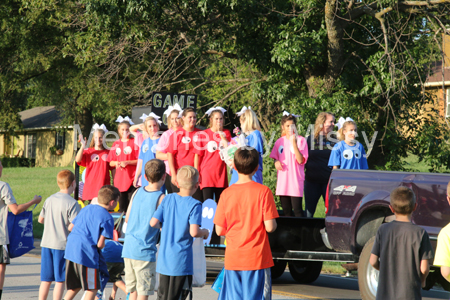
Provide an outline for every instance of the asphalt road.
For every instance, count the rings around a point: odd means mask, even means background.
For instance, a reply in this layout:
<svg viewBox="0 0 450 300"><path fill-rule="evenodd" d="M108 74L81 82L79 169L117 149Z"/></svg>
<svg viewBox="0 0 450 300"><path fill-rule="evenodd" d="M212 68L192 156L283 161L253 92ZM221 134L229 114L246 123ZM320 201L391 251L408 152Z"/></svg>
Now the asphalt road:
<svg viewBox="0 0 450 300"><path fill-rule="evenodd" d="M348 278L337 275L332 275L322 274L314 283L305 285L303 284L298 284L293 280L288 271L286 271L283 276L282 276L273 282L273 293L276 294L297 297L301 299L331 299L336 300L361 299L359 292L357 277L352 277ZM424 300L439 299L450 299L450 293L442 290L433 289L429 291L422 291L422 296Z"/></svg>
<svg viewBox="0 0 450 300"><path fill-rule="evenodd" d="M272 286L273 295L290 297L298 299L331 299L336 300L361 299L359 292L357 277L344 277L337 275L322 274L313 284L297 284L292 278L288 270L281 276L281 277L273 281ZM450 293L443 290L435 289L428 291L422 291L423 300L440 299L450 299ZM208 275L208 280L213 281L215 277L222 267L223 263L210 261L207 263Z"/></svg>
<svg viewBox="0 0 450 300"><path fill-rule="evenodd" d="M7 266L6 272L5 285L4 284L2 299L5 300L30 299L38 299L38 295L40 282L40 269L41 261L39 256L35 255L26 255L21 257L13 259L10 265ZM210 288L215 277L221 269L221 264L216 262L212 262L211 270L208 277L207 284L203 287L193 289L193 299L217 299L218 294ZM273 294L272 299L277 300L283 300L298 299L298 297L281 294ZM126 296L124 292L119 291L115 299L125 300ZM108 283L105 295L109 296L113 284ZM75 299L80 300L82 297L82 293L79 293ZM154 295L149 297L150 300L156 299L156 295ZM48 299L52 299L52 292L50 292Z"/></svg>
<svg viewBox="0 0 450 300"><path fill-rule="evenodd" d="M293 280L287 270L282 276L273 282L273 299L331 299L335 300L360 299L358 287L357 278L346 278L336 275L330 275L322 274L313 284L298 284ZM28 255L19 258L13 259L11 264L7 268L5 284L2 299L37 299L40 280L40 251L38 247ZM194 288L194 299L217 299L217 294L210 288L215 278L222 268L223 264L220 260L207 260L207 284L202 288ZM423 291L422 295L424 300L437 299L450 299L450 293L442 290L434 289L430 291ZM125 294L121 291L116 298L125 300ZM107 295L109 295L111 284L107 288ZM76 298L81 300L81 294ZM153 295L150 299L157 299ZM51 292L48 299L51 299Z"/></svg>

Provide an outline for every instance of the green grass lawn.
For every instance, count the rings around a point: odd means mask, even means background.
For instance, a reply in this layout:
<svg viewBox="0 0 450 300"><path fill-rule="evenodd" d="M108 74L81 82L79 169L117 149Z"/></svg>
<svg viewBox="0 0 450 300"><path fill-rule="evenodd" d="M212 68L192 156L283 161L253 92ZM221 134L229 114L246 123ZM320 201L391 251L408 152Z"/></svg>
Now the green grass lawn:
<svg viewBox="0 0 450 300"><path fill-rule="evenodd" d="M0 180L6 182L10 185L17 203L20 204L25 203L33 199L34 195L38 195L42 196L42 200L33 211L33 218L34 234L36 238L41 238L43 231L43 225L37 222L40 211L46 198L60 190L56 182L56 176L60 170L67 169L73 171L73 167L63 167L43 168L37 167L35 168L4 168Z"/></svg>

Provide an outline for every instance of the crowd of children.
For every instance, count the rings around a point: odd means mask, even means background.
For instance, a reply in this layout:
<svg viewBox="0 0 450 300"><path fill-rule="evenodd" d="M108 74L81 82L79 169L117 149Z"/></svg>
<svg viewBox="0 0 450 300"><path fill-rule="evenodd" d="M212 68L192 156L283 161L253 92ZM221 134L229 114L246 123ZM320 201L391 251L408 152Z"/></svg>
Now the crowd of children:
<svg viewBox="0 0 450 300"><path fill-rule="evenodd" d="M267 233L276 231L278 214L271 190L262 184L264 141L256 114L250 107L243 107L238 114L245 143L234 153L229 184L226 163L218 152L237 142L223 126L225 109L217 106L207 111L211 125L203 132L195 127L197 119L195 110L172 105L165 113L169 129L160 136L160 121L157 115L142 115L143 124L134 125L128 117L117 119L119 138L108 151L104 147L105 126L95 125L91 145L86 149L86 140L80 135L81 147L76 156L76 163L87 168L82 200L96 199L96 203L80 210L76 200L70 196L75 190L74 174L67 169L58 173L57 181L60 191L45 200L38 222L43 223L41 282L38 299L45 300L54 281L53 299L61 299L66 288L64 299L71 300L81 290L85 291L84 299L93 300L108 278L115 284L110 299L114 299L118 287L129 294L129 299L146 299L157 290L158 299L185 299L192 295L193 256L192 245L194 237L207 238L210 231L201 227L202 200L213 198L218 204L214 220L216 236L226 236L227 242L224 279L219 299L269 299L271 292L270 268L274 266ZM332 144L328 152L315 152L312 142L316 143L334 127L334 116L328 112L318 116L323 129L307 140L297 133L297 116L284 111L281 121L282 136L276 141L270 155L277 171L276 195L280 197L282 209L285 216L305 216L302 206L305 170L311 151L315 160L328 164L328 168L368 169L364 146L356 141L356 123L350 118L339 120L338 142ZM380 273L377 299L395 299L407 295L405 299L420 299L420 287L424 285L429 268L429 261L433 256L427 232L411 223L411 215L416 207L414 192L401 186L393 191L390 198L392 211L396 217L396 221L382 225L376 236L370 262ZM17 205L8 184L0 181L0 245L0 299L8 256L4 249L8 242L4 215L8 209L17 214L42 200L37 196L27 204ZM450 230L445 227L439 236L435 264L440 265L443 277L450 280ZM113 240L114 220L109 212L119 203L119 211L126 212L127 229L123 246ZM399 249L407 249L412 255L406 256ZM156 290L157 274L159 272L159 285ZM311 211L314 215L316 201ZM111 186L110 171L114 182ZM448 200L450 204L450 183Z"/></svg>

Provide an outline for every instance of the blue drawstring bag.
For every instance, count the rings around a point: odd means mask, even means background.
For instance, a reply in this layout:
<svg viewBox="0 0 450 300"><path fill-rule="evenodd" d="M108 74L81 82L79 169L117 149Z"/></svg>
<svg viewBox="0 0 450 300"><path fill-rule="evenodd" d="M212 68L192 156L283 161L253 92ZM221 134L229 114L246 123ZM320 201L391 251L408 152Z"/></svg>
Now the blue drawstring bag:
<svg viewBox="0 0 450 300"><path fill-rule="evenodd" d="M220 293L221 290L223 285L224 275L224 269L223 267L220 273L219 273L214 282L211 288L218 293Z"/></svg>
<svg viewBox="0 0 450 300"><path fill-rule="evenodd" d="M9 238L9 242L8 249L10 258L14 258L19 257L25 254L34 249L33 220L33 211L37 204L36 204L32 211L25 211L15 216L12 212L8 212L7 223Z"/></svg>
<svg viewBox="0 0 450 300"><path fill-rule="evenodd" d="M106 261L101 250L98 251L99 255L99 273L101 285L101 289L99 290L103 291L105 289L108 282L110 278L107 266Z"/></svg>

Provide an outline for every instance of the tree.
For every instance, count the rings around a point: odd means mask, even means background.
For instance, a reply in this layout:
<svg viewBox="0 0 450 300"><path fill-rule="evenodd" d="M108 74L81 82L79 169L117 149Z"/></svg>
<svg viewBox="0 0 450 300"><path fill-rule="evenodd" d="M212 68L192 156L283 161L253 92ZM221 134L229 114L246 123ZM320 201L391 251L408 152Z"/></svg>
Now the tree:
<svg viewBox="0 0 450 300"><path fill-rule="evenodd" d="M338 116L352 116L356 121L360 131L365 131L369 137L377 131L376 143L368 160L372 168L403 169L401 158L413 153L431 162L434 169L449 164L446 128L433 115L418 122L427 106L434 101L424 92L423 85L429 63L442 57L438 45L442 34L447 34L449 0L413 1L390 1L382 0L370 2L348 0L304 1L258 0L236 1L178 0L168 1L130 0L63 1L9 0L8 5L21 3L21 18L12 21L40 19L54 36L58 46L55 51L47 54L53 59L49 65L54 66L60 60L65 62L57 75L36 76L32 95L50 95L52 90L47 88L51 76L55 76L65 103L77 103L76 109L83 115L111 123L116 115L135 105L148 104L153 91L196 92L200 97L200 111L217 103L237 111L243 105L251 105L257 112L265 130L279 128L280 113L285 110L302 115L300 131L304 133L320 111L332 111ZM236 119L232 116L229 121L236 124Z"/></svg>

